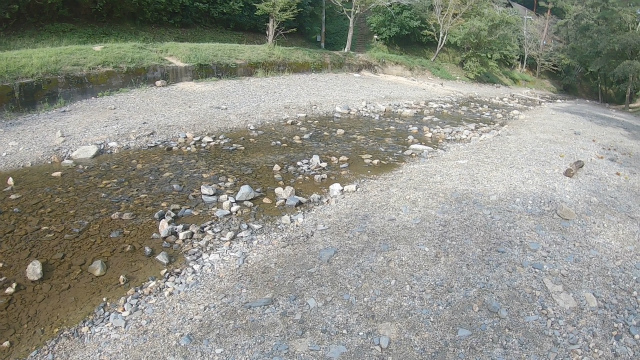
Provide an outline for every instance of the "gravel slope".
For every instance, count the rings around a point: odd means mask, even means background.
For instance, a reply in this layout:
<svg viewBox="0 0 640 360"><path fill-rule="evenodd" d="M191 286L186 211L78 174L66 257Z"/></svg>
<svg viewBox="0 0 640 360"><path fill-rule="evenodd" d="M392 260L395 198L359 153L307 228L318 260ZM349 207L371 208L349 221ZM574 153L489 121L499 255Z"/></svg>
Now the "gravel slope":
<svg viewBox="0 0 640 360"><path fill-rule="evenodd" d="M524 119L513 121L493 139L474 144L454 146L441 155L408 164L396 172L360 184L361 191L338 198L334 204L314 209L301 226L269 227L247 246L246 264L237 268L233 262L209 274L199 275L197 287L175 296L157 296L152 313L129 322L126 329L116 328L94 335L76 337L69 331L38 352L36 358L79 359L213 358L236 359L394 358L399 359L510 359L637 358L639 352L637 279L640 274L640 178L640 119L580 101L544 105L526 113ZM516 90L449 83L414 82L385 77L341 75L298 75L289 77L195 84L148 90L73 105L68 113L46 114L20 119L4 127L3 137L27 134L27 129L48 124L53 133L67 121L85 121L69 129L69 144L78 144L91 135L122 141L111 125L119 122L125 135L146 121L159 137L174 135L176 131L197 131L214 126L212 106L227 104L225 125L236 126L298 112L330 110L337 104L367 101L425 100L458 92L491 96ZM587 163L572 179L562 175L564 169L577 158ZM576 211L576 220L562 220L555 211L561 203ZM273 298L273 304L247 309L244 304L262 298ZM321 249L334 248L337 252L327 263L320 259ZM120 117L131 121L117 122L105 107L114 103ZM297 83L319 81L322 91ZM238 95L233 103L220 100L228 93ZM95 127L97 115L106 124L104 128ZM36 159L11 155L17 162Z"/></svg>

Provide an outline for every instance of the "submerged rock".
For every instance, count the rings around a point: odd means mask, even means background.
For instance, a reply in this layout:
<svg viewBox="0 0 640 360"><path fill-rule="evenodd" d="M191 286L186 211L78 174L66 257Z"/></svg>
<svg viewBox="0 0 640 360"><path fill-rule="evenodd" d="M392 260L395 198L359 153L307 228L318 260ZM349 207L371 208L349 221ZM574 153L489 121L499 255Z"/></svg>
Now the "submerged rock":
<svg viewBox="0 0 640 360"><path fill-rule="evenodd" d="M156 257L156 261L157 260L165 266L167 266L171 261L171 260L167 252L163 251Z"/></svg>
<svg viewBox="0 0 640 360"><path fill-rule="evenodd" d="M28 266L26 270L26 274L28 279L32 281L36 281L40 280L43 276L43 273L42 266L41 262L37 260L33 260Z"/></svg>
<svg viewBox="0 0 640 360"><path fill-rule="evenodd" d="M96 260L88 267L87 271L97 277L102 276L106 273L107 269L107 267L105 263L101 260Z"/></svg>

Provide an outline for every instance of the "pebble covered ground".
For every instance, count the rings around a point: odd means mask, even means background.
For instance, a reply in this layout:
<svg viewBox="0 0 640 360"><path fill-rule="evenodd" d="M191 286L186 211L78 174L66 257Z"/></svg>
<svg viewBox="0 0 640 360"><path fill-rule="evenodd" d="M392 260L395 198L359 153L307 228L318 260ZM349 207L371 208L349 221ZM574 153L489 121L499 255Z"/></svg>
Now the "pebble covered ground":
<svg viewBox="0 0 640 360"><path fill-rule="evenodd" d="M434 152L377 179L359 182L352 192L336 192L326 205L312 208L300 221L253 227L250 236L235 239L227 252L204 252L189 261L186 269L159 274L160 279L133 290L117 304L100 304L91 318L62 334L31 356L40 359L120 358L305 359L325 358L468 359L634 359L640 351L638 276L640 272L640 181L638 177L640 145L640 119L579 100L545 103L508 122L495 136L468 144L452 145L443 152ZM359 101L380 101L386 85L394 96L423 101L456 92L490 97L524 90L417 81L374 76L314 75L319 83L343 82L341 89L352 89L352 82L367 79L359 85L363 95L348 93L327 107L329 111L355 97ZM193 86L234 87L240 84L271 84L291 77L197 84ZM162 95L152 89L111 99L96 99L95 106L133 96ZM576 159L585 163L571 179L562 174ZM306 98L288 97L295 110L312 107ZM47 116L65 116L57 114L32 115L33 126L45 126ZM244 104L253 114L263 114L259 104ZM90 101L78 104L74 115L92 107ZM187 131L171 121L163 131ZM135 309L141 313L133 319L122 315ZM14 126L24 127L27 119L17 119ZM143 115L158 119L159 111ZM98 136L102 131L92 127L90 132ZM155 103L170 101L158 96ZM3 126L5 136L12 126ZM205 106L194 100L192 107Z"/></svg>

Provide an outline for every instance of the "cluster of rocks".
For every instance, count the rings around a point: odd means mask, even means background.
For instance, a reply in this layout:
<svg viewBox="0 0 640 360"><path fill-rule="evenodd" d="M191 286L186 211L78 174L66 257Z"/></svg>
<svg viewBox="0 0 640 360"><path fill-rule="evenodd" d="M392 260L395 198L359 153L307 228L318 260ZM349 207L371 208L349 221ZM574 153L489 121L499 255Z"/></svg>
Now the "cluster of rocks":
<svg viewBox="0 0 640 360"><path fill-rule="evenodd" d="M363 102L360 107L351 107L348 105L342 105L336 106L333 117L340 118L347 115L357 116L372 117L378 119L382 116L389 117L397 116L406 118L420 116L431 116L441 114L446 115L450 114L467 115L471 116L476 115L485 119L499 119L516 118L521 115L522 111L533 108L533 106L538 105L538 101L513 95L509 97L498 97L487 99L482 99L450 97L446 97L439 101L426 101L414 102L408 101L400 103L383 104L377 103ZM464 101L469 101L468 103L460 104Z"/></svg>

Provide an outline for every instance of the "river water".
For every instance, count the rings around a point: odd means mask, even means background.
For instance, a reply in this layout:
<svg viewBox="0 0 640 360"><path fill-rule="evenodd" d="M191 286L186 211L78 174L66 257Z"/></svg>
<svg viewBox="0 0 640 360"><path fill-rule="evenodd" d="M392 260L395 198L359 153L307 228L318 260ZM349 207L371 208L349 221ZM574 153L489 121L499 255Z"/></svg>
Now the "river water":
<svg viewBox="0 0 640 360"><path fill-rule="evenodd" d="M496 114L509 111L467 101L446 106L421 106L417 116L405 116L389 113L367 117L350 116L296 119L233 132L210 134L181 134L171 141L150 144L148 149L113 151L89 161L67 166L48 164L0 173L0 180L4 185L10 177L15 184L0 193L0 343L10 341L11 347L0 352L0 357L24 357L64 327L75 325L104 300L120 297L130 288L160 274L165 267L153 257L164 250L177 260L168 267L180 267L180 240L169 243L152 235L159 232L154 214L161 209L183 214L179 223L198 225L216 219L215 213L223 204L204 202L200 193L201 185L215 184L223 195L234 196L242 185L247 184L264 194L230 216L246 223L276 221L284 214L301 211L310 205L294 208L276 205L275 187L294 186L297 195L307 198L313 194L326 195L328 187L334 183L346 184L390 171L409 159L421 156L420 152L406 153L410 144L421 143L436 148L446 141L468 141L474 134L487 133L493 129ZM35 258L43 264L43 278L38 281L27 280L25 269ZM107 264L106 274L97 278L86 270L98 258ZM310 170L310 159L316 154L324 165ZM154 256L145 256L144 247L153 248ZM12 294L5 293L15 282L16 286ZM121 275L129 280L121 284ZM273 171L276 164L281 170Z"/></svg>

